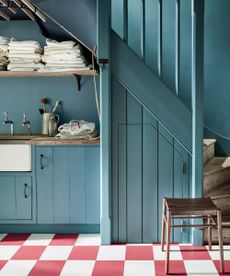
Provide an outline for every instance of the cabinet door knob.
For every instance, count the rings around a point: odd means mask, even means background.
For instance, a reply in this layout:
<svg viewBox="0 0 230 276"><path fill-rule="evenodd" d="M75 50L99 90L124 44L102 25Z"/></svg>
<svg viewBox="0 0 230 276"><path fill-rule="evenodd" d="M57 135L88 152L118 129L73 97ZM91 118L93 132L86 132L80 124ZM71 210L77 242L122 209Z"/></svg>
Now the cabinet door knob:
<svg viewBox="0 0 230 276"><path fill-rule="evenodd" d="M29 193L29 186L26 182L24 185L24 197L27 198L28 198L30 194Z"/></svg>
<svg viewBox="0 0 230 276"><path fill-rule="evenodd" d="M42 165L42 160L44 156L43 154L40 154L40 169L43 170L44 168L43 163Z"/></svg>

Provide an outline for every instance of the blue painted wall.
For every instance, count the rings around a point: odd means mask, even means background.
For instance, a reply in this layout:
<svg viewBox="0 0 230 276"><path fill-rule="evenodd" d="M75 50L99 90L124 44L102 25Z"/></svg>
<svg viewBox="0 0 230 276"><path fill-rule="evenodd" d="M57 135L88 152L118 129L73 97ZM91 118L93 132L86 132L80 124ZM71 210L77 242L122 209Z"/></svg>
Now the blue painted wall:
<svg viewBox="0 0 230 276"><path fill-rule="evenodd" d="M212 0L210 1L206 1L205 12L205 125L220 134L230 139L230 125L229 121L230 105L230 80L229 76L230 68L230 38L228 29L230 22L229 12L230 8L230 0ZM212 137L217 139L217 154L230 156L230 141L212 133L212 132L206 130L205 135L207 137Z"/></svg>
<svg viewBox="0 0 230 276"><path fill-rule="evenodd" d="M62 100L62 105L59 111L61 119L61 123L67 122L73 119L82 119L95 122L98 129L99 125L96 110L92 78L82 78L82 88L79 93L77 89L77 83L74 77L54 78L47 77L45 78L0 78L0 122L2 117L2 112L7 111L9 112L9 118L15 122L15 132L18 133L24 132L27 130L21 126L22 114L24 112L28 113L28 117L32 124L32 132L41 132L41 116L38 110L41 107L40 102L41 98L49 98L53 106L56 100ZM14 37L17 39L31 39L38 40L43 46L45 43L45 39L41 34L36 24L30 21L16 21L6 22L0 21L0 35ZM5 126L0 123L0 129L0 133L5 133L9 131L9 126Z"/></svg>

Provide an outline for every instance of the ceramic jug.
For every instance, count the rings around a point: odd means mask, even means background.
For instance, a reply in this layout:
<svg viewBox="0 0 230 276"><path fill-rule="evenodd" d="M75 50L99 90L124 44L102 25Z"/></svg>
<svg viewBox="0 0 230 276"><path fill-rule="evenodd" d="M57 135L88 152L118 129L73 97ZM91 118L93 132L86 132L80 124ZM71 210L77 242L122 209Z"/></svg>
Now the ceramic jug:
<svg viewBox="0 0 230 276"><path fill-rule="evenodd" d="M53 114L51 113L43 113L42 122L42 134L47 135L49 134L49 124L50 116Z"/></svg>

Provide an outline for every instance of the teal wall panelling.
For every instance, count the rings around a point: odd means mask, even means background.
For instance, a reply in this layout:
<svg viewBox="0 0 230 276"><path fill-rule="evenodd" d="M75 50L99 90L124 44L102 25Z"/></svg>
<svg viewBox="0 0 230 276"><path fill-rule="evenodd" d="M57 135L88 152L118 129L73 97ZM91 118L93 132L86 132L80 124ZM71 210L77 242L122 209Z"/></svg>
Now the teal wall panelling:
<svg viewBox="0 0 230 276"><path fill-rule="evenodd" d="M175 94L176 92L176 66L177 62L176 47L176 43L177 39L176 34L176 1L168 0L166 0L162 2L162 79Z"/></svg>
<svg viewBox="0 0 230 276"><path fill-rule="evenodd" d="M162 208L162 200L164 196L189 197L190 176L190 172L187 168L182 172L182 162L188 169L191 156L170 134L164 127L160 126L158 121L140 103L122 84L115 76L112 76L112 174L112 242L154 242L159 241L160 237L161 214ZM178 230L175 234L175 241L188 241L188 232L181 234Z"/></svg>

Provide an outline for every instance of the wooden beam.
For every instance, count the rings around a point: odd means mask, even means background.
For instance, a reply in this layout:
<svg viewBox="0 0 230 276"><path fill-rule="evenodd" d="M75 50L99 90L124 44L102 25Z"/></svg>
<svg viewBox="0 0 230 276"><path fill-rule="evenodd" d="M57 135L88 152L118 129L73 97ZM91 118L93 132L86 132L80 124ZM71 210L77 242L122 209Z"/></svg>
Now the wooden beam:
<svg viewBox="0 0 230 276"><path fill-rule="evenodd" d="M5 19L5 20L10 21L10 17L4 13L5 12L0 11L0 16Z"/></svg>
<svg viewBox="0 0 230 276"><path fill-rule="evenodd" d="M0 3L2 3L3 7L7 7L12 13L16 14L16 9L11 7L9 7L9 6L7 2L8 1L2 0L0 0Z"/></svg>
<svg viewBox="0 0 230 276"><path fill-rule="evenodd" d="M23 3L24 4L36 15L44 22L46 22L46 18L44 14L32 3L32 1L25 0L21 0Z"/></svg>
<svg viewBox="0 0 230 276"><path fill-rule="evenodd" d="M34 16L30 11L30 10L23 8L22 9L22 4L20 0L12 0L17 6L21 8L21 9L31 20L35 21L35 17Z"/></svg>

